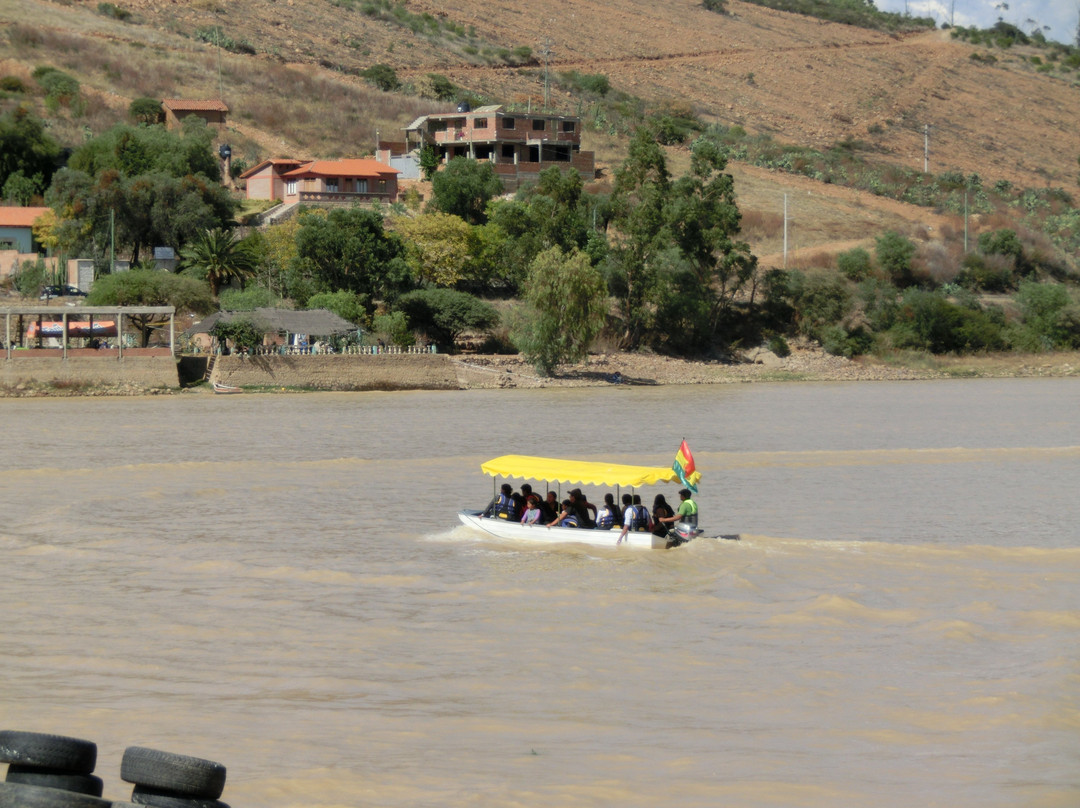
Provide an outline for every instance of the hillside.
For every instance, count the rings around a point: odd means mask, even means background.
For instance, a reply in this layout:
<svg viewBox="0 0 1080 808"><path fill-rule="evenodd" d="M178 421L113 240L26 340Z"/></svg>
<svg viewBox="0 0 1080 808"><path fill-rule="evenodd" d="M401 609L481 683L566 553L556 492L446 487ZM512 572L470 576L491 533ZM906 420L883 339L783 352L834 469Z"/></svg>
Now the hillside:
<svg viewBox="0 0 1080 808"><path fill-rule="evenodd" d="M896 37L730 1L726 15L705 10L699 1L571 0L557 4L509 0L496 4L462 0L452 6L421 0L394 7L386 0L175 1L131 0L114 5L131 16L125 21L102 13L97 1L2 0L0 73L27 77L37 64L53 64L77 76L92 103L53 128L68 139L109 126L137 96L223 97L231 108L233 153L249 162L282 154L318 157L369 152L376 136L398 140L401 126L426 111L446 108L446 103L374 90L355 74L377 62L391 65L406 84L437 72L483 100L540 105L545 98L545 50L551 106L574 114L590 105L569 95L558 78L569 71L607 76L613 89L653 104L686 103L703 119L770 135L779 142L826 148L846 139L864 142L863 159L923 169L925 125L930 124L930 170L978 173L987 185L1002 179L1029 188L1061 187L1077 198L1077 156L1080 152L1080 113L1076 73L1040 74L1021 52L997 51L993 65L970 58L978 48L951 40L946 31ZM783 174L732 164L754 250L774 258L781 249L782 194L789 193L789 249L821 248L862 239L879 226L926 232L961 226L955 218ZM608 166L621 158L624 130L597 123L584 140ZM249 53L223 52L199 39L214 29Z"/></svg>

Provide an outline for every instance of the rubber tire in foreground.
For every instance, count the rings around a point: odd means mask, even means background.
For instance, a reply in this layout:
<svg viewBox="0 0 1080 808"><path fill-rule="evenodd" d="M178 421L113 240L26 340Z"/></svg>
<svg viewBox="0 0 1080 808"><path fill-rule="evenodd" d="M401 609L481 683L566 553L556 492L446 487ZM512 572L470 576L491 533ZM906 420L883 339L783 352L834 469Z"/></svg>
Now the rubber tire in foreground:
<svg viewBox="0 0 1080 808"><path fill-rule="evenodd" d="M113 802L88 795L52 788L15 783L3 782L0 785L0 808L111 808Z"/></svg>
<svg viewBox="0 0 1080 808"><path fill-rule="evenodd" d="M188 797L171 792L148 788L144 786L137 786L133 789L132 800L133 804L148 806L152 808L231 808L226 804L215 799Z"/></svg>
<svg viewBox="0 0 1080 808"><path fill-rule="evenodd" d="M97 756L97 747L95 743L85 740L63 736L38 733L5 730L0 732L0 762L58 770L73 774L89 774L93 772Z"/></svg>
<svg viewBox="0 0 1080 808"><path fill-rule="evenodd" d="M10 764L6 776L6 782L45 787L63 790L97 797L101 797L103 792L103 783L101 778L91 775L71 774L61 770L45 769L17 764Z"/></svg>
<svg viewBox="0 0 1080 808"><path fill-rule="evenodd" d="M176 796L196 797L214 800L221 796L226 781L226 770L224 766L213 761L141 747L128 747L124 753L121 765L121 780L161 792L170 792Z"/></svg>

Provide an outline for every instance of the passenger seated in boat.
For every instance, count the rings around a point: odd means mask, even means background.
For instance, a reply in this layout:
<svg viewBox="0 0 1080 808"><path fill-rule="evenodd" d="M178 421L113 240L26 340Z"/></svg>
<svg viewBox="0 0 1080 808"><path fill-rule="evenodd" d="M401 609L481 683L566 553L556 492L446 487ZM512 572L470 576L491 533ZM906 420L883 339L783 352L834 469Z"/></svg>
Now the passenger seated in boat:
<svg viewBox="0 0 1080 808"><path fill-rule="evenodd" d="M552 491L547 491L546 500L542 505L542 509L544 512L544 521L547 523L554 519L561 509L556 492Z"/></svg>
<svg viewBox="0 0 1080 808"><path fill-rule="evenodd" d="M542 517L542 513L539 506L539 500L535 494L529 494L525 511L520 521L523 524L535 524L541 521Z"/></svg>
<svg viewBox="0 0 1080 808"><path fill-rule="evenodd" d="M579 520L573 505L569 499L563 501L559 514L552 521L548 523L548 527L555 526L575 528L579 527Z"/></svg>
<svg viewBox="0 0 1080 808"><path fill-rule="evenodd" d="M645 530L652 530L653 526L649 513L642 503L640 495L636 494L633 497L633 504L638 515L638 518L643 520L645 525Z"/></svg>
<svg viewBox="0 0 1080 808"><path fill-rule="evenodd" d="M674 516L674 511L667 502L663 494L657 494L654 500L651 516L653 528L652 530L653 534L662 537L667 535L669 529L665 522L670 517Z"/></svg>
<svg viewBox="0 0 1080 808"><path fill-rule="evenodd" d="M623 526L616 544L620 544L631 530L638 532L648 532L648 514L645 508L640 505L640 496L625 494L622 497L623 508ZM639 502L635 506L635 499Z"/></svg>
<svg viewBox="0 0 1080 808"><path fill-rule="evenodd" d="M484 517L493 517L511 520L516 518L516 512L514 502L512 496L512 486L505 483L501 485L500 492L492 501L481 515Z"/></svg>
<svg viewBox="0 0 1080 808"><path fill-rule="evenodd" d="M581 490L576 488L569 491L569 496L574 512L577 517L579 526L589 528L595 527L595 521L590 511L590 506ZM591 511L595 512L595 507L593 506Z"/></svg>
<svg viewBox="0 0 1080 808"><path fill-rule="evenodd" d="M610 493L604 494L604 505L599 510L596 522L596 529L607 530L611 530L618 521L618 510L615 504L613 495Z"/></svg>

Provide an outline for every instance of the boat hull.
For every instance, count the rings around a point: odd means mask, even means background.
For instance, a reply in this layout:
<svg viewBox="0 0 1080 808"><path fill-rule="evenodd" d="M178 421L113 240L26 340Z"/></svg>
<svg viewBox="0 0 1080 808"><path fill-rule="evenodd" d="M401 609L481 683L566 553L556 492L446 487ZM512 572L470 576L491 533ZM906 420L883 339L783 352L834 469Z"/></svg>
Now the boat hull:
<svg viewBox="0 0 1080 808"><path fill-rule="evenodd" d="M525 525L518 522L491 517L486 518L473 511L462 511L458 515L464 525L494 538L540 544L582 543L597 546L615 547L621 531L617 529L605 530L556 527L541 525ZM668 545L668 538L656 536L650 532L638 532L630 531L620 546L644 549L665 549Z"/></svg>

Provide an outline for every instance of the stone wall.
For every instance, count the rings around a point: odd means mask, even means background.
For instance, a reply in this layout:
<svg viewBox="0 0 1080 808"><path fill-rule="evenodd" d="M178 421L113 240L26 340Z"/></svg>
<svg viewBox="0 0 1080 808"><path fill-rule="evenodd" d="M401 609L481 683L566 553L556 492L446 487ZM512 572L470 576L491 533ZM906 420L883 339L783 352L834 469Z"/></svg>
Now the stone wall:
<svg viewBox="0 0 1080 808"><path fill-rule="evenodd" d="M439 354L386 354L372 355L333 354L321 355L281 356L277 355L261 356L232 355L216 357L210 380L232 386L289 387L340 391L354 390L451 389L459 389L456 370L448 355Z"/></svg>
<svg viewBox="0 0 1080 808"><path fill-rule="evenodd" d="M30 352L17 351L13 359L4 359L0 351L0 385L11 388L27 384L71 386L103 386L130 385L145 389L178 388L179 382L176 361L167 350L161 355L129 355L127 350L123 359L116 356L101 356L95 351L86 352L93 355L73 355L65 359L60 358L58 349L39 352L48 356L19 355Z"/></svg>

